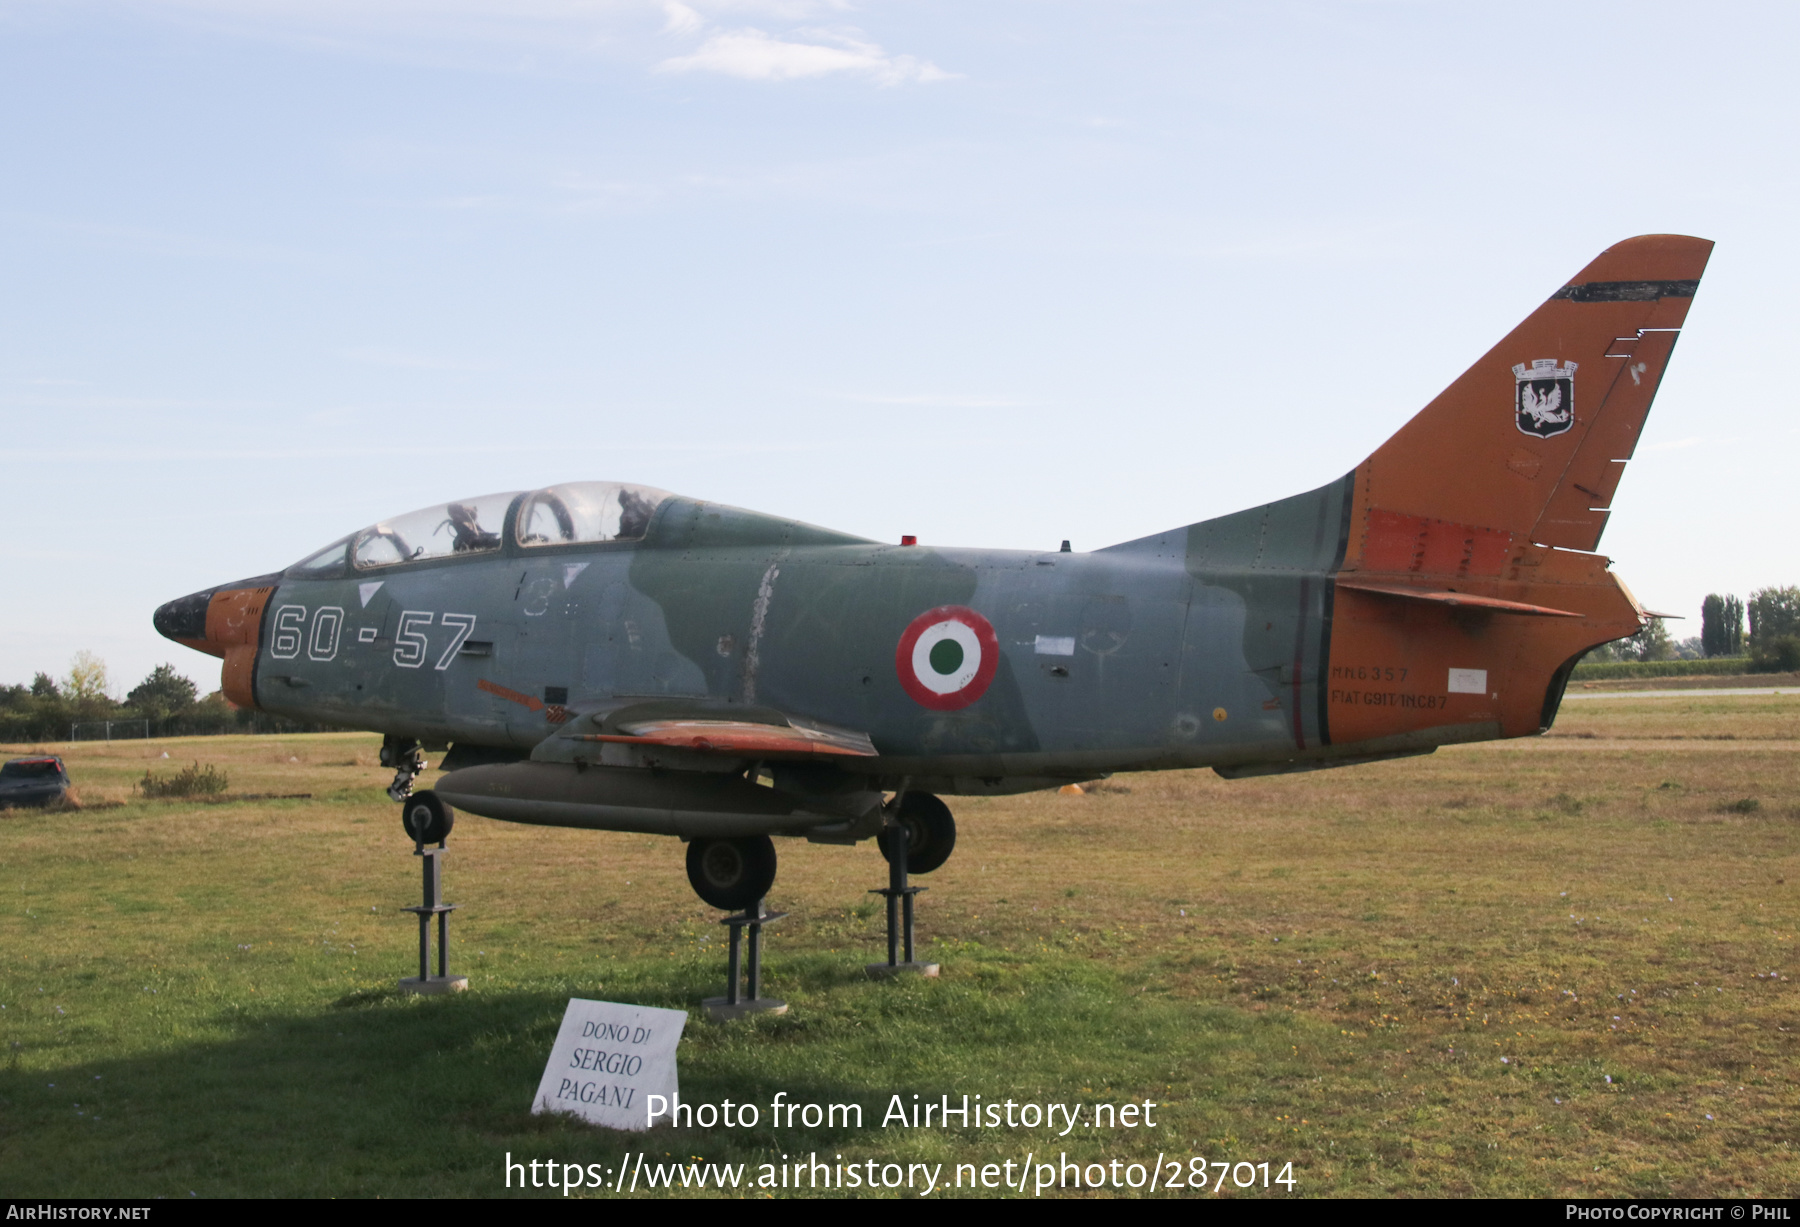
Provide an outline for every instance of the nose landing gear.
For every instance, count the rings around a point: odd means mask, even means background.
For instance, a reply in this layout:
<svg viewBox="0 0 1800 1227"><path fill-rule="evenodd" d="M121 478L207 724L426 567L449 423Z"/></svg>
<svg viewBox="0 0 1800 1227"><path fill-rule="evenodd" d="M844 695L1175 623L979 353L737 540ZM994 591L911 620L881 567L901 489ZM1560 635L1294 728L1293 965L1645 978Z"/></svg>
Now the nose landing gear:
<svg viewBox="0 0 1800 1227"><path fill-rule="evenodd" d="M442 801L435 791L425 790L409 796L402 804L402 821L406 834L418 844L443 843L452 831L454 822L454 810Z"/></svg>
<svg viewBox="0 0 1800 1227"><path fill-rule="evenodd" d="M420 743L416 740L389 735L384 738L379 759L381 766L395 768L396 774L387 791L391 800L404 803L412 794L413 781L427 768Z"/></svg>
<svg viewBox="0 0 1800 1227"><path fill-rule="evenodd" d="M402 822L408 836L415 840L415 855L422 859L422 904L402 909L417 914L419 922L419 976L403 978L398 985L406 993L433 994L465 991L468 977L448 972L448 917L458 905L443 902L443 858L447 855L446 841L454 823L454 811L429 789L409 796L402 804ZM437 974L430 974L431 929L433 917L437 923Z"/></svg>

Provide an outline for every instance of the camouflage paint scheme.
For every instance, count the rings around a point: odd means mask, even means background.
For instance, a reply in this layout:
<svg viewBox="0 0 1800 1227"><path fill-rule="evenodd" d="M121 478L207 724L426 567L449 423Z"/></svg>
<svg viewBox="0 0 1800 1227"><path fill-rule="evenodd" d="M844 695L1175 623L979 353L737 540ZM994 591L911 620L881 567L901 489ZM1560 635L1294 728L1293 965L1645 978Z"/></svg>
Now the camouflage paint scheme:
<svg viewBox="0 0 1800 1227"><path fill-rule="evenodd" d="M701 835L776 832L846 840L874 834L883 789L978 795L1042 788L1116 772L1208 766L1232 776L1350 764L1466 741L1537 734L1551 723L1572 663L1590 647L1638 631L1646 615L1592 550L1711 249L1707 240L1647 235L1608 249L1357 469L1315 491L1086 554L886 545L770 515L674 496L659 502L641 540L521 545L514 497L494 549L375 567L275 574L194 594L157 611L163 634L225 658L224 691L237 704L455 748L438 791L473 811L515 820ZM971 610L991 624L998 654L981 697L955 711L929 708L908 692L897 647L915 618L944 606ZM819 728L860 753L740 753L692 737L660 744L628 733L654 718ZM1541 360L1575 364L1566 412Z"/></svg>

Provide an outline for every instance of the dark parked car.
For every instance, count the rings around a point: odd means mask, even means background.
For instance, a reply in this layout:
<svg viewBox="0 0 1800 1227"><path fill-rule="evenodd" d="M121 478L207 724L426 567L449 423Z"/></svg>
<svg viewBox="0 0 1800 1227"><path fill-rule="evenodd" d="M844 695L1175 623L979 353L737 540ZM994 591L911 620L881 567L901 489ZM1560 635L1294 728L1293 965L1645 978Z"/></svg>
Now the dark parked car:
<svg viewBox="0 0 1800 1227"><path fill-rule="evenodd" d="M17 806L44 806L63 800L70 784L63 761L54 756L39 756L10 760L0 767L0 809Z"/></svg>

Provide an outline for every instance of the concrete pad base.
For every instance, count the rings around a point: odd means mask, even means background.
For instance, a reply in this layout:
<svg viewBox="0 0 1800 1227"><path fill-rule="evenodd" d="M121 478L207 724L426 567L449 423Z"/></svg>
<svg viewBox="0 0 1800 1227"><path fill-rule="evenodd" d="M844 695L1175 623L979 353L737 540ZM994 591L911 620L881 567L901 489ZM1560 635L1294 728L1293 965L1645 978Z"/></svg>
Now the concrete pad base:
<svg viewBox="0 0 1800 1227"><path fill-rule="evenodd" d="M713 1021L722 1022L757 1013L785 1014L789 1007L785 1001L767 998L741 999L735 1003L730 1003L723 997L704 999L702 1004Z"/></svg>
<svg viewBox="0 0 1800 1227"><path fill-rule="evenodd" d="M468 987L468 977L461 975L454 975L446 977L432 976L424 978L414 977L403 978L398 982L401 992L429 995L453 993L466 991Z"/></svg>

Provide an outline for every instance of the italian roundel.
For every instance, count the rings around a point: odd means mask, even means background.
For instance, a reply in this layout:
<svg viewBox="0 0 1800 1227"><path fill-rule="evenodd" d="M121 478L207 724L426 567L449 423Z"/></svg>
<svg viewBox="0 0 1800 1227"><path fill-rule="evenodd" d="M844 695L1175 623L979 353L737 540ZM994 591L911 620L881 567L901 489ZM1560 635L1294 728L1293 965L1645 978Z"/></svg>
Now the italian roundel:
<svg viewBox="0 0 1800 1227"><path fill-rule="evenodd" d="M896 669L903 687L912 698L926 708L942 711L959 710L977 701L986 692L996 672L999 655L997 639L991 624L977 612L961 606L940 606L916 617L900 638L896 654Z"/></svg>

